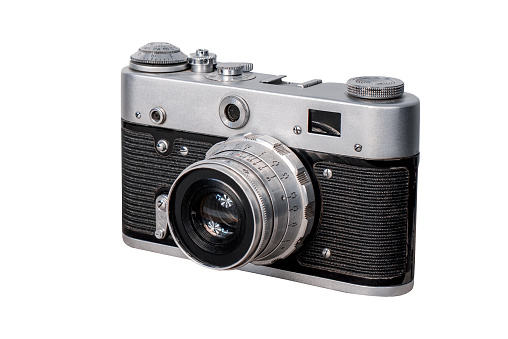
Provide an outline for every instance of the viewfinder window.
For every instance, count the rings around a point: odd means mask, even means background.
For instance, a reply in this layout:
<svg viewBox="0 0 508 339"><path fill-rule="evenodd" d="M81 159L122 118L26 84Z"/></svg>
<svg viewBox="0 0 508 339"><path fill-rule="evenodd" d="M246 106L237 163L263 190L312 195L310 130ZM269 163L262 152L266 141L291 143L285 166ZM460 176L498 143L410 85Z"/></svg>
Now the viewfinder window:
<svg viewBox="0 0 508 339"><path fill-rule="evenodd" d="M337 112L322 111L318 110L309 109L308 128L308 132L311 133L328 135L337 137L341 137L341 114Z"/></svg>

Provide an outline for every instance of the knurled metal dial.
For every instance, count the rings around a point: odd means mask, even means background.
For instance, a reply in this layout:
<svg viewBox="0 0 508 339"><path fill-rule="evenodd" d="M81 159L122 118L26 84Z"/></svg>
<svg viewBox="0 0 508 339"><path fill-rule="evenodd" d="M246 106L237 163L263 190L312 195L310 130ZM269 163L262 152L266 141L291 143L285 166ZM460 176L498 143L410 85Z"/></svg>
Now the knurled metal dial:
<svg viewBox="0 0 508 339"><path fill-rule="evenodd" d="M171 44L163 42L152 42L143 46L135 53L131 57L130 67L136 70L148 72L173 72L183 70L188 68L187 59L187 55L181 52L179 48Z"/></svg>
<svg viewBox="0 0 508 339"><path fill-rule="evenodd" d="M371 76L364 76L350 79L347 82L347 93L353 96L364 99L377 99L382 100L398 98L404 93L404 83L398 79L389 77Z"/></svg>
<svg viewBox="0 0 508 339"><path fill-rule="evenodd" d="M148 64L163 65L187 62L187 56L181 52L179 48L171 44L163 42L153 42L145 45L139 48L138 52L134 53L131 57L132 61L144 64Z"/></svg>
<svg viewBox="0 0 508 339"><path fill-rule="evenodd" d="M253 64L251 63L242 63L243 67L243 72L251 72L253 69Z"/></svg>
<svg viewBox="0 0 508 339"><path fill-rule="evenodd" d="M243 64L239 63L219 63L217 66L217 70L218 74L228 76L234 76L241 75L243 72Z"/></svg>
<svg viewBox="0 0 508 339"><path fill-rule="evenodd" d="M188 58L188 62L191 67L191 71L196 72L202 73L204 72L208 73L213 71L216 64L217 60L216 54L210 52L206 49L198 49L195 53L191 53Z"/></svg>
<svg viewBox="0 0 508 339"><path fill-rule="evenodd" d="M253 64L251 63L219 63L217 66L217 70L218 74L222 75L231 76L241 75L244 72L249 72L253 70Z"/></svg>
<svg viewBox="0 0 508 339"><path fill-rule="evenodd" d="M253 71L253 63L245 63L231 62L229 63L217 63L217 72L207 75L206 78L211 80L223 82L235 82L249 80L254 79L255 75L248 72Z"/></svg>

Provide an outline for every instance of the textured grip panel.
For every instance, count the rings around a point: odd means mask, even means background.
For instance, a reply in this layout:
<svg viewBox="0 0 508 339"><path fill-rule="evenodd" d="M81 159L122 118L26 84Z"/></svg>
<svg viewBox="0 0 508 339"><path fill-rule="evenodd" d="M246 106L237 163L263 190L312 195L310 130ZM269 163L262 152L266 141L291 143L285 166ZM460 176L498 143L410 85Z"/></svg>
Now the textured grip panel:
<svg viewBox="0 0 508 339"><path fill-rule="evenodd" d="M323 201L323 210L320 226L312 242L299 256L299 261L303 266L366 278L379 279L398 277L406 272L408 224L409 174L407 168L369 168L333 163L318 162L314 167L321 189ZM334 175L329 179L321 174L326 169L330 169ZM324 258L322 254L324 247L331 251L330 258Z"/></svg>
<svg viewBox="0 0 508 339"><path fill-rule="evenodd" d="M123 226L130 230L146 234L153 234L155 230L155 209L154 204L157 190L165 187L169 188L183 169L195 162L205 158L205 154L212 144L183 139L175 139L172 151L169 156L163 156L157 153L153 136L147 133L135 132L122 127L122 192ZM178 152L182 146L188 147L188 153L185 157Z"/></svg>

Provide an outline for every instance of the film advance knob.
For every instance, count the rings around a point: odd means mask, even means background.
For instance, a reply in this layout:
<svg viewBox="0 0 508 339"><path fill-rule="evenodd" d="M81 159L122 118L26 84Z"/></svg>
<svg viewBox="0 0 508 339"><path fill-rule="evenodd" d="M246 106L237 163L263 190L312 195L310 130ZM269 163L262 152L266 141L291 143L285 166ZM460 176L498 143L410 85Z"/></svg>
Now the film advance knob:
<svg viewBox="0 0 508 339"><path fill-rule="evenodd" d="M398 79L389 77L371 76L364 76L350 79L347 82L347 93L353 96L364 99L384 100L397 98L403 95L404 91L404 83Z"/></svg>
<svg viewBox="0 0 508 339"><path fill-rule="evenodd" d="M135 70L149 72L173 72L183 70L188 68L187 59L187 55L181 52L179 48L171 44L164 42L152 42L143 46L135 53L131 57L130 67Z"/></svg>

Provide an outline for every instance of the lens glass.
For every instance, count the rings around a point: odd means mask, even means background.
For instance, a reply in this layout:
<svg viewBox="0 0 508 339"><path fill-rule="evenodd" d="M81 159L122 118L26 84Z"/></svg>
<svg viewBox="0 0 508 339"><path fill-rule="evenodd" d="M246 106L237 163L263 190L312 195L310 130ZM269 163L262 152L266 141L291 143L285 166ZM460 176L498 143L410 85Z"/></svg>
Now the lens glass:
<svg viewBox="0 0 508 339"><path fill-rule="evenodd" d="M254 243L256 231L255 218L250 202L241 186L232 177L213 169L204 168L192 170L183 176L173 184L168 206L171 230L173 237L184 251L198 262L210 267L229 267L241 261L250 251Z"/></svg>
<svg viewBox="0 0 508 339"><path fill-rule="evenodd" d="M240 111L239 107L234 104L228 104L225 108L225 112L226 118L232 122L236 122L240 117Z"/></svg>
<svg viewBox="0 0 508 339"><path fill-rule="evenodd" d="M220 190L216 190L205 194L199 200L195 202L191 208L191 215L196 227L201 227L209 234L204 236L207 241L221 244L229 242L234 238L239 226L239 214L238 210L230 196L226 193Z"/></svg>
<svg viewBox="0 0 508 339"><path fill-rule="evenodd" d="M211 254L226 254L236 250L245 239L246 225L246 210L239 193L228 184L221 180L215 179L199 179L192 182L193 178L190 175L188 180L184 180L184 184L178 192L183 192L179 216L185 232L194 245Z"/></svg>

